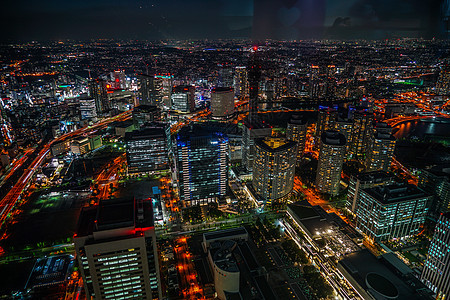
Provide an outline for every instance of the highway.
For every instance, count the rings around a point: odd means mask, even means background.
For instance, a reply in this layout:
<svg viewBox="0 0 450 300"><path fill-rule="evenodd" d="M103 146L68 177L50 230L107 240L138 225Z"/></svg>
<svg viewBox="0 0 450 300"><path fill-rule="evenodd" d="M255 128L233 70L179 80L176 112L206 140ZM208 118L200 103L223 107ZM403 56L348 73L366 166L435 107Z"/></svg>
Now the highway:
<svg viewBox="0 0 450 300"><path fill-rule="evenodd" d="M35 171L42 165L50 151L51 146L56 143L81 135L90 133L97 130L102 129L112 122L117 121L123 121L129 119L131 116L131 109L114 117L107 118L99 122L92 126L87 126L61 136L51 141L42 147L37 156L32 162L28 168L24 170L22 175L11 189L0 202L0 228L4 223L4 222L12 210L26 188L30 182L30 180Z"/></svg>

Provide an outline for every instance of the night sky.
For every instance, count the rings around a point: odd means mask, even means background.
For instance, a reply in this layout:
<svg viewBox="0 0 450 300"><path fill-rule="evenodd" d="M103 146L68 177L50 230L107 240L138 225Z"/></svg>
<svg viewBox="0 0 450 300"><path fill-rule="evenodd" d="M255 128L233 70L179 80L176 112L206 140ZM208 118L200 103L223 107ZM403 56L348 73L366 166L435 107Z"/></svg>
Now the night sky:
<svg viewBox="0 0 450 300"><path fill-rule="evenodd" d="M0 21L2 27L1 40L6 41L107 38L160 40L165 39L202 38L251 38L262 39L267 38L290 39L319 38L370 38L411 37L438 37L443 28L442 16L447 9L446 0L211 0L31 0L1 0Z"/></svg>

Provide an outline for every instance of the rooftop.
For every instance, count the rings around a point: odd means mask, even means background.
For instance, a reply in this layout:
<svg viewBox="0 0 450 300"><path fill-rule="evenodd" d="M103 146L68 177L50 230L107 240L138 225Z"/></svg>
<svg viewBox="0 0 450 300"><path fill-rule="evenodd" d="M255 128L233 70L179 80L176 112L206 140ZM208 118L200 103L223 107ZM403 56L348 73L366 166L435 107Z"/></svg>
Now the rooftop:
<svg viewBox="0 0 450 300"><path fill-rule="evenodd" d="M363 189L363 191L370 195L378 201L384 204L394 203L399 202L411 200L422 197L428 197L429 195L422 190L418 188L414 185L405 183L394 183L394 184L379 186L373 188Z"/></svg>
<svg viewBox="0 0 450 300"><path fill-rule="evenodd" d="M393 180L395 176L391 173L390 173L383 171L374 171L370 172L366 172L357 174L352 177L354 177L358 180L364 182L379 182L387 180Z"/></svg>
<svg viewBox="0 0 450 300"><path fill-rule="evenodd" d="M332 130L328 130L324 132L323 132L321 136L321 140L323 144L339 146L343 146L346 144L346 140L345 136L337 131Z"/></svg>
<svg viewBox="0 0 450 300"><path fill-rule="evenodd" d="M284 138L266 137L264 138L255 139L255 145L259 147L268 152L280 152L291 148L296 146L296 142L288 140Z"/></svg>

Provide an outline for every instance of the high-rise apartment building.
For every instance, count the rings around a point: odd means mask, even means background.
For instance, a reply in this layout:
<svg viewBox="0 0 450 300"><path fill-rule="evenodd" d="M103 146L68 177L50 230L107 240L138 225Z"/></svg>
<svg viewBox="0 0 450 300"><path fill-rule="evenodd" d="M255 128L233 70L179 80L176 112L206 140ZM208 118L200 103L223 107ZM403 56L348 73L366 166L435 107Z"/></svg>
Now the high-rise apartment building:
<svg viewBox="0 0 450 300"><path fill-rule="evenodd" d="M305 149L307 129L307 122L298 116L294 115L288 123L286 131L286 138L297 143L297 164L299 163L303 154Z"/></svg>
<svg viewBox="0 0 450 300"><path fill-rule="evenodd" d="M176 164L179 195L180 199L184 202L185 206L200 205L216 201L217 199L226 195L228 178L228 139L224 134L217 132L213 132L199 125L188 126L181 129L177 136L177 157Z"/></svg>
<svg viewBox="0 0 450 300"><path fill-rule="evenodd" d="M261 78L261 66L257 52L257 49L252 53L248 69L248 73L249 95L249 107L250 115L257 113L258 109L259 90L259 86Z"/></svg>
<svg viewBox="0 0 450 300"><path fill-rule="evenodd" d="M450 67L447 65L446 64L440 71L438 79L436 83L436 89L439 94L445 94L443 95L450 94Z"/></svg>
<svg viewBox="0 0 450 300"><path fill-rule="evenodd" d="M338 111L332 108L326 108L324 109L320 109L318 113L318 119L315 133L319 140L320 139L323 133L328 130L335 130L336 128L336 123L338 115Z"/></svg>
<svg viewBox="0 0 450 300"><path fill-rule="evenodd" d="M234 114L234 92L232 87L217 87L211 90L211 94L210 107L212 114L213 118L222 118L226 119L230 117Z"/></svg>
<svg viewBox="0 0 450 300"><path fill-rule="evenodd" d="M169 168L168 149L166 131L162 123L160 127L155 125L139 130L133 130L135 131L125 133L126 150L128 169L129 174L143 173L153 171L165 170Z"/></svg>
<svg viewBox="0 0 450 300"><path fill-rule="evenodd" d="M348 119L338 119L336 123L336 130L345 136L346 140L346 153L345 158L348 158L349 154L349 150L352 143L352 135L353 121Z"/></svg>
<svg viewBox="0 0 450 300"><path fill-rule="evenodd" d="M350 148L350 154L352 158L357 159L364 163L366 156L368 148L367 149L371 134L373 133L373 121L374 117L373 113L365 111L356 111L353 115L353 124L351 141L352 141Z"/></svg>
<svg viewBox="0 0 450 300"><path fill-rule="evenodd" d="M90 97L94 98L95 102L95 105L97 114L105 113L106 112L110 110L110 105L109 100L107 94L106 85L106 81L105 81L101 79L97 79L93 80L91 80L88 84Z"/></svg>
<svg viewBox="0 0 450 300"><path fill-rule="evenodd" d="M396 238L401 238L415 235L419 233L419 228L424 224L426 215L428 210L428 205L432 197L420 189L413 185L404 183L379 186L361 190L358 196L356 212L356 226L369 237L376 241L384 241Z"/></svg>
<svg viewBox="0 0 450 300"><path fill-rule="evenodd" d="M195 96L194 94L195 90L195 86L177 86L173 88L173 92L171 96L172 108L173 110L184 113L189 113L194 111L195 107Z"/></svg>
<svg viewBox="0 0 450 300"><path fill-rule="evenodd" d="M240 99L242 99L248 96L248 79L247 68L244 66L238 66L235 68L234 87L235 91L235 95Z"/></svg>
<svg viewBox="0 0 450 300"><path fill-rule="evenodd" d="M316 191L334 196L338 194L340 189L340 184L341 174L346 148L346 141L344 135L336 131L330 130L324 131L321 136L320 147L316 177Z"/></svg>
<svg viewBox="0 0 450 300"><path fill-rule="evenodd" d="M369 137L367 146L366 167L368 171L374 171L378 170L389 171L394 153L396 141L395 137L392 134L377 130Z"/></svg>
<svg viewBox="0 0 450 300"><path fill-rule="evenodd" d="M269 136L272 134L272 127L260 120L256 114L251 118L249 117L244 120L244 124L242 134L242 165L245 170L251 172L253 169L253 162L255 149L254 148L254 139L261 138Z"/></svg>
<svg viewBox="0 0 450 300"><path fill-rule="evenodd" d="M421 276L421 281L436 294L436 299L448 299L450 294L450 213L446 213L441 215L436 225L434 234L430 244L427 256Z"/></svg>
<svg viewBox="0 0 450 300"><path fill-rule="evenodd" d="M162 299L162 295L156 239L153 220L153 211L151 199L144 200L124 199L113 199L100 202L98 206L83 208L78 221L78 227L74 236L75 249L86 293L87 299Z"/></svg>
<svg viewBox="0 0 450 300"><path fill-rule="evenodd" d="M351 176L349 181L346 208L355 214L358 206L358 199L360 191L364 189L371 188L378 186L388 185L394 183L395 179L393 174L382 171L375 171L371 172L359 173Z"/></svg>
<svg viewBox="0 0 450 300"><path fill-rule="evenodd" d="M252 185L259 197L267 203L281 200L290 194L293 188L297 148L297 143L283 138L267 137L255 140L255 155L253 167L253 178Z"/></svg>

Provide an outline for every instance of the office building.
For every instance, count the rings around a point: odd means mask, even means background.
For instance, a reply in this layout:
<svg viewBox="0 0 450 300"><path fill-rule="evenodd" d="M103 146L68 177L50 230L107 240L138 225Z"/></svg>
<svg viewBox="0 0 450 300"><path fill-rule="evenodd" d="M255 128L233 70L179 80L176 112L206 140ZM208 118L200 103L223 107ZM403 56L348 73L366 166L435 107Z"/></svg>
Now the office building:
<svg viewBox="0 0 450 300"><path fill-rule="evenodd" d="M226 195L228 178L228 139L224 134L211 131L199 125L193 125L181 129L176 138L177 144L177 155L176 164L179 195L185 206L201 205L217 201L217 199Z"/></svg>
<svg viewBox="0 0 450 300"><path fill-rule="evenodd" d="M288 123L286 131L286 138L297 143L297 164L299 163L303 155L305 149L307 129L307 122L302 119L298 116L294 115Z"/></svg>
<svg viewBox="0 0 450 300"><path fill-rule="evenodd" d="M252 184L255 191L259 198L263 200L265 203L269 204L275 201L281 201L289 195L293 188L297 150L297 143L283 138L267 137L255 140L255 155L253 167L253 179Z"/></svg>
<svg viewBox="0 0 450 300"><path fill-rule="evenodd" d="M147 127L140 130L135 130L131 132L127 132L125 136L128 171L129 174L142 173L169 169L167 137L164 127L152 126L154 127Z"/></svg>
<svg viewBox="0 0 450 300"><path fill-rule="evenodd" d="M415 235L419 233L419 228L424 224L429 204L431 200L431 196L415 186L410 184L390 184L361 190L358 196L356 212L356 226L370 238L376 241L385 241L397 238L401 238Z"/></svg>
<svg viewBox="0 0 450 300"><path fill-rule="evenodd" d="M256 114L253 118L247 117L244 121L242 136L242 163L243 169L249 172L253 171L253 161L255 149L254 146L254 139L261 138L269 136L272 134L272 127L260 120Z"/></svg>
<svg viewBox="0 0 450 300"><path fill-rule="evenodd" d="M436 294L436 299L448 299L450 294L450 213L446 213L441 215L436 225L433 237L431 241L421 277L422 282Z"/></svg>
<svg viewBox="0 0 450 300"><path fill-rule="evenodd" d="M229 87L233 87L233 78L234 80L233 67L229 64L218 64L218 74L217 87L224 87L228 88Z"/></svg>
<svg viewBox="0 0 450 300"><path fill-rule="evenodd" d="M373 132L373 120L374 114L366 111L355 111L353 115L353 124L351 142L350 151L350 155L353 159L357 159L364 163L366 157L366 153L368 153L368 145L370 137Z"/></svg>
<svg viewBox="0 0 450 300"><path fill-rule="evenodd" d="M247 68L244 66L237 66L235 69L234 86L235 94L238 99L242 99L248 96L248 79Z"/></svg>
<svg viewBox="0 0 450 300"><path fill-rule="evenodd" d="M226 119L231 117L234 113L234 92L232 87L217 87L212 89L211 94L210 107L213 118L217 118Z"/></svg>
<svg viewBox="0 0 450 300"><path fill-rule="evenodd" d="M156 97L154 82L154 76L149 75L145 74L139 74L137 75L138 83L138 91L137 96L139 105L147 105L158 106L158 107L163 104L159 102L163 99Z"/></svg>
<svg viewBox="0 0 450 300"><path fill-rule="evenodd" d="M419 174L418 179L418 186L423 189L430 192L434 195L433 203L430 207L431 212L434 214L438 214L445 213L450 211L450 175L448 165L439 165L428 169L422 169Z"/></svg>
<svg viewBox="0 0 450 300"><path fill-rule="evenodd" d="M91 120L96 119L97 115L95 100L94 98L86 97L80 97L79 101L80 107L80 116L82 120Z"/></svg>
<svg viewBox="0 0 450 300"><path fill-rule="evenodd" d="M377 171L375 170L389 171L390 169L395 148L396 140L393 135L382 130L376 130L369 138L367 146L366 167L368 171Z"/></svg>
<svg viewBox="0 0 450 300"><path fill-rule="evenodd" d="M91 145L88 137L86 137L80 136L82 137L78 137L73 140L72 141L70 145L70 151L75 154L80 155L82 155L90 151L91 149Z"/></svg>
<svg viewBox="0 0 450 300"><path fill-rule="evenodd" d="M132 112L132 116L134 127L134 128L139 129L143 127L146 123L157 121L161 119L161 111L157 106L149 105L140 105L136 107L135 107Z"/></svg>
<svg viewBox="0 0 450 300"><path fill-rule="evenodd" d="M344 135L336 131L328 130L321 134L320 147L316 177L316 191L334 196L338 194L340 189L340 184L341 174L346 148L346 141Z"/></svg>
<svg viewBox="0 0 450 300"><path fill-rule="evenodd" d="M372 172L359 173L351 176L349 181L346 208L355 214L358 206L358 199L360 191L364 189L371 188L378 186L388 185L394 183L395 177L393 174L382 171L374 171Z"/></svg>
<svg viewBox="0 0 450 300"><path fill-rule="evenodd" d="M79 218L78 225L74 238L74 243L79 267L83 280L87 299L162 299L162 296L155 231L153 221L152 199L143 200L125 199L113 199L101 202L98 206L83 208Z"/></svg>
<svg viewBox="0 0 450 300"><path fill-rule="evenodd" d="M101 114L106 112L110 110L110 105L109 100L107 94L106 85L106 81L105 81L101 79L97 79L89 81L88 85L89 89L89 94L95 101L96 112L97 114Z"/></svg>
<svg viewBox="0 0 450 300"><path fill-rule="evenodd" d="M195 96L194 94L195 90L195 86L177 86L173 88L173 92L171 96L172 109L178 112L185 113L189 113L194 111L195 107Z"/></svg>
<svg viewBox="0 0 450 300"><path fill-rule="evenodd" d="M257 52L257 48L251 55L248 70L249 97L249 106L250 118L258 111L259 87L260 82L261 78L261 64Z"/></svg>
<svg viewBox="0 0 450 300"><path fill-rule="evenodd" d="M441 68L438 79L436 83L436 90L438 94L441 94L446 95L450 94L450 68L447 64L445 66Z"/></svg>

